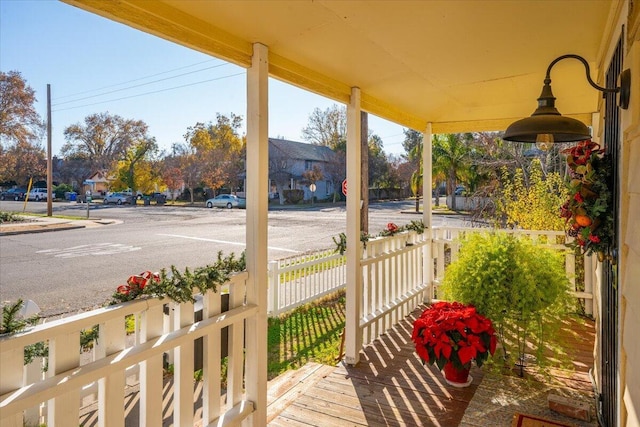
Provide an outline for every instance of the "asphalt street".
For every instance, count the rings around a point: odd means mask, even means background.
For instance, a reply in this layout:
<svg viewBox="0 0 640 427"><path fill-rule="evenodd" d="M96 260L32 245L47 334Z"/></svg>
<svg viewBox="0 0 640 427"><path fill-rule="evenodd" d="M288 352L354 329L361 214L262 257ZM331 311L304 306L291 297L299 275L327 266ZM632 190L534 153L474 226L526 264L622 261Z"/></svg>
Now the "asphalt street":
<svg viewBox="0 0 640 427"><path fill-rule="evenodd" d="M162 206L111 206L95 205L90 212L90 217L116 220L112 225L45 233L9 235L0 237L0 301L14 301L18 298L33 299L47 316L82 311L103 305L118 286L124 283L129 276L146 270L157 271L174 265L181 270L206 265L214 261L218 252L240 254L245 248L246 210L236 210ZM335 247L332 238L346 229L346 211L344 205L328 206L300 209L269 210L268 229L269 259L279 259L306 252ZM374 204L370 207L369 231L374 235L391 222L402 225L422 216L409 213L414 207L411 201ZM54 215L86 215L86 205L54 202ZM465 225L464 219L453 216L434 216L434 224ZM22 202L0 202L0 211L22 211ZM29 203L30 212L46 212L46 203Z"/></svg>

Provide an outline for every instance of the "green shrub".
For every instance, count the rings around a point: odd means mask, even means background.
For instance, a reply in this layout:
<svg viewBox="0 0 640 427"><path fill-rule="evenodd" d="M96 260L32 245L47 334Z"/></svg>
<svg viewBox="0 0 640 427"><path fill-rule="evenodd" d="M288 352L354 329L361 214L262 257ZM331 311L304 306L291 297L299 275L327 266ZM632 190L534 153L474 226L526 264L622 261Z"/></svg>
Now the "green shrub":
<svg viewBox="0 0 640 427"><path fill-rule="evenodd" d="M491 232L493 233L473 233L462 240L458 258L447 268L441 290L445 299L474 305L480 313L491 319L496 325L506 355L517 348L520 359L524 358L529 337L534 337L537 342L535 346L540 366L544 363L543 343L553 335L554 331L544 324L560 315L568 314L576 302L570 293L570 284L566 274L561 253L537 245L525 238L519 238L507 233Z"/></svg>
<svg viewBox="0 0 640 427"><path fill-rule="evenodd" d="M283 193L286 203L291 204L297 204L304 199L304 191L302 190L297 189L295 190L284 190Z"/></svg>
<svg viewBox="0 0 640 427"><path fill-rule="evenodd" d="M53 191L54 193L54 198L59 199L64 199L65 195L65 193L74 191L72 186L67 184L61 184L59 185L54 187Z"/></svg>

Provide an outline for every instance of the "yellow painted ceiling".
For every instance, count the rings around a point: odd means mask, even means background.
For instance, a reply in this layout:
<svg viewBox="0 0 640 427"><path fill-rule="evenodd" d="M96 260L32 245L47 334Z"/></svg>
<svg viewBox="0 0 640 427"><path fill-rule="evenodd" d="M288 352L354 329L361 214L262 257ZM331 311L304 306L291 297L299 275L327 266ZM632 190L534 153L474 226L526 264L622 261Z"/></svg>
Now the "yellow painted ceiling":
<svg viewBox="0 0 640 427"><path fill-rule="evenodd" d="M68 3L155 35L245 67L249 66L253 42L267 45L270 53L270 74L274 77L341 102L348 102L350 87L357 86L362 90L363 110L408 127L421 130L431 121L435 133L480 130L501 130L514 120L532 114L548 64L561 54L574 53L585 57L592 67L592 77L598 82L604 41L618 2L614 0L387 1L307 0L224 0L62 0ZM567 58L552 69L553 89L560 112L589 122L591 113L596 112L600 93L588 85L582 63Z"/></svg>

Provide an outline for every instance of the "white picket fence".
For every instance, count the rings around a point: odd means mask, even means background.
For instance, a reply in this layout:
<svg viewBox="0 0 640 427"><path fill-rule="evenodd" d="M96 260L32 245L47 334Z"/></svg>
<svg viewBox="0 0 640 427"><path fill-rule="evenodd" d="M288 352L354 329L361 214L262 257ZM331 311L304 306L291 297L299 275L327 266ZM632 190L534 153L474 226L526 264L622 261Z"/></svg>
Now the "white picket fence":
<svg viewBox="0 0 640 427"><path fill-rule="evenodd" d="M269 262L269 284L267 313L274 317L341 289L345 288L346 278L346 257L338 253L333 249L327 249L321 251Z"/></svg>
<svg viewBox="0 0 640 427"><path fill-rule="evenodd" d="M256 315L258 306L245 303L247 273L240 273L228 283L230 309L222 314L221 293L210 292L202 296L202 321L194 322L194 303L179 304L159 299L143 299L91 311L39 325L28 331L0 338L0 427L21 427L25 425L72 426L79 424L82 397L94 391L97 395L97 426L124 426L126 377L137 371L139 375L139 426L162 426L164 407L173 412L173 425L180 426L194 425L194 341L203 336L203 367L198 417L206 425L235 425L254 412L254 404L247 400L244 393L245 377L245 363L256 363L255 349L244 347L245 321ZM25 347L43 341L49 344L48 370L43 375L39 366L23 369L23 355ZM99 337L90 360L81 362L80 333L99 324ZM228 326L228 360L226 389L222 389L221 330ZM173 378L169 396L163 396L164 383L163 358L168 353L173 360ZM135 340L127 339L125 328L125 317L135 315Z"/></svg>
<svg viewBox="0 0 640 427"><path fill-rule="evenodd" d="M544 247L560 251L565 256L565 270L573 288L573 295L583 302L586 314L593 315L593 291L596 280L596 260L594 255L584 256L584 290L576 289L576 259L574 253L563 244L565 237L565 233L561 231L511 230L499 230L502 232L506 232L525 237L539 243ZM469 233L487 232L490 230L479 228L451 227L433 227L433 236L432 251L435 264L434 282L428 299L437 299L438 295L437 290L445 275L446 267L452 262L456 260L460 249L459 239Z"/></svg>
<svg viewBox="0 0 640 427"><path fill-rule="evenodd" d="M363 344L369 343L402 319L425 300L429 286L424 277L424 271L429 242L424 234L419 234L413 231L400 233L396 235L376 238L367 242L362 249L361 267L363 288L362 299L359 309L360 326L363 336Z"/></svg>

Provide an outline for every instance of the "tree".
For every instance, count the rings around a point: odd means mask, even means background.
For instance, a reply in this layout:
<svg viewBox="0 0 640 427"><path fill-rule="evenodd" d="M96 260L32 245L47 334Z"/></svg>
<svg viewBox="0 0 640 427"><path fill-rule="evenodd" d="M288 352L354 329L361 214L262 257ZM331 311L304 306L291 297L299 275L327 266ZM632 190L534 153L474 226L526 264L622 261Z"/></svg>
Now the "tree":
<svg viewBox="0 0 640 427"><path fill-rule="evenodd" d="M323 111L317 108L310 114L308 124L302 131L303 138L307 141L313 144L326 146L335 151L346 151L341 147L346 147L346 107L341 107L335 104Z"/></svg>
<svg viewBox="0 0 640 427"><path fill-rule="evenodd" d="M66 157L83 158L87 160L92 171L101 170L114 171L118 161L125 159L128 151L136 142L147 138L148 127L145 122L138 120L125 119L117 115L111 115L107 112L89 115L85 118L84 125L78 123L65 128L64 133L66 141L61 150L61 154Z"/></svg>
<svg viewBox="0 0 640 427"><path fill-rule="evenodd" d="M194 204L194 189L200 184L202 172L201 171L202 162L199 161L195 148L187 143L175 143L172 147L174 155L177 160L178 167L181 173L181 177L186 188L189 189L190 195L190 202Z"/></svg>
<svg viewBox="0 0 640 427"><path fill-rule="evenodd" d="M153 165L152 159L153 155L157 153L158 147L155 138L148 138L148 137L133 143L124 154L123 159L119 162L118 175L118 184L125 188L131 189L134 195L140 190L144 193L148 193L154 190L159 177L159 173Z"/></svg>
<svg viewBox="0 0 640 427"><path fill-rule="evenodd" d="M423 179L423 164L422 160L423 146L423 137L422 133L411 129L404 129L403 132L405 136L405 139L402 144L406 152L406 157L412 166L414 170L411 176L410 187L415 199L415 208L416 212L419 212L419 205L420 195L422 191Z"/></svg>
<svg viewBox="0 0 640 427"><path fill-rule="evenodd" d="M329 176L334 190L333 195L333 203L337 202L340 197L340 190L342 181L346 178L346 154L343 148L333 151L327 153L325 159L326 163L325 170Z"/></svg>
<svg viewBox="0 0 640 427"><path fill-rule="evenodd" d="M232 182L238 182L238 177L233 175L238 173L239 165L242 161L241 157L244 153L245 141L237 134L242 122L242 117L232 113L229 118L219 113L216 116L216 123L209 122L208 124L198 123L194 126L189 128L185 138L201 162L200 168L201 180L208 187L215 191Z"/></svg>
<svg viewBox="0 0 640 427"><path fill-rule="evenodd" d="M525 180L525 171L518 168L514 174L510 174L507 168L502 168L501 185L493 196L496 202L496 211L492 219L495 225L502 227L517 228L533 230L564 230L565 220L559 216L559 207L568 199L568 191L560 174L556 172L549 173L544 177L541 161L535 158L531 163L528 173L529 177L528 184Z"/></svg>
<svg viewBox="0 0 640 427"><path fill-rule="evenodd" d="M85 157L73 155L65 158L61 165L59 172L59 177L62 182L71 183L75 190L79 190L80 184L95 171L91 168L89 161Z"/></svg>
<svg viewBox="0 0 640 427"><path fill-rule="evenodd" d="M181 169L180 170L179 158L174 155L164 157L161 163L160 174L162 180L172 195L184 185L184 182Z"/></svg>
<svg viewBox="0 0 640 427"><path fill-rule="evenodd" d="M290 169L290 157L276 146L272 144L269 144L269 178L275 182L276 186L276 190L279 196L279 204L283 205L285 201L284 194L284 190L289 185L292 175L289 171Z"/></svg>
<svg viewBox="0 0 640 427"><path fill-rule="evenodd" d="M380 188L389 188L389 173L390 167L389 162L383 150L383 141L378 135L372 134L368 140L368 175L370 186Z"/></svg>
<svg viewBox="0 0 640 427"><path fill-rule="evenodd" d="M423 142L423 133L412 129L403 129L403 131L405 138L402 145L406 153L406 158L410 161L414 162L418 161L422 158L420 157L415 158L417 154L421 153L421 151L416 151L416 146L422 146Z"/></svg>
<svg viewBox="0 0 640 427"><path fill-rule="evenodd" d="M23 143L32 141L40 138L44 129L44 124L35 109L34 105L36 101L35 92L26 82L18 71L9 71L8 73L0 72L0 144L8 146L19 142Z"/></svg>
<svg viewBox="0 0 640 427"><path fill-rule="evenodd" d="M24 185L28 182L30 178L40 179L45 177L46 173L46 157L45 150L37 145L27 141L18 141L6 150L0 146L0 182L5 182L14 181L18 184Z"/></svg>
<svg viewBox="0 0 640 427"><path fill-rule="evenodd" d="M456 209L455 197L454 192L458 182L458 179L466 173L470 165L469 156L470 150L467 141L471 138L471 134L443 134L441 135L435 135L433 145L433 168L435 172L441 172L445 174L447 178L447 193L452 195L452 210Z"/></svg>

